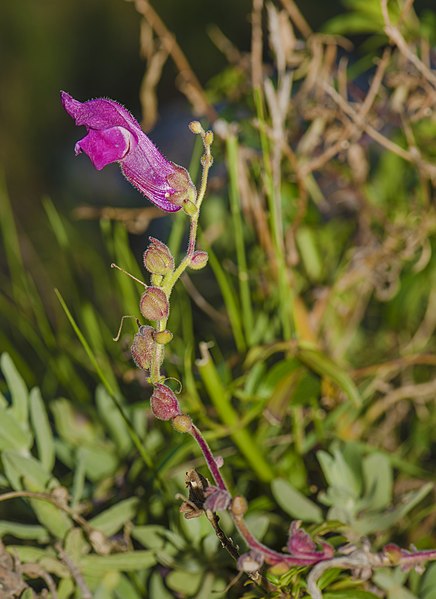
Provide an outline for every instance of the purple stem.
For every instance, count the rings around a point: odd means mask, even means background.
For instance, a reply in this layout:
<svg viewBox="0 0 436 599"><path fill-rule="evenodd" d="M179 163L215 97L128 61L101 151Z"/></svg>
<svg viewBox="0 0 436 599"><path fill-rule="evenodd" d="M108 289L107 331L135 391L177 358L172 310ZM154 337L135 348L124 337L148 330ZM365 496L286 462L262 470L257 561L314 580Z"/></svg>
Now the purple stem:
<svg viewBox="0 0 436 599"><path fill-rule="evenodd" d="M191 434L197 442L202 452L211 474L215 482L216 486L220 489L229 493L229 490L221 474L211 450L203 436L197 427L193 424L190 432Z"/></svg>
<svg viewBox="0 0 436 599"><path fill-rule="evenodd" d="M248 529L242 517L236 516L230 511L236 526L249 547L262 553L266 562L272 564L285 563L290 566L301 566L312 565L329 557L320 555L305 558L292 556L292 555L274 551L261 543L254 537ZM193 423L190 432L198 444L207 464L215 483L218 488L229 493L228 488L221 474L211 450L199 429Z"/></svg>
<svg viewBox="0 0 436 599"><path fill-rule="evenodd" d="M436 549L426 550L411 552L405 550L401 550L402 555L399 562L402 567L406 566L411 568L417 565L421 564L425 561L436 560Z"/></svg>
<svg viewBox="0 0 436 599"><path fill-rule="evenodd" d="M250 548L259 552L262 554L266 562L272 565L283 563L289 566L310 566L328 558L319 553L316 557L314 556L305 558L301 557L296 557L290 554L286 554L275 551L266 546L256 539L248 529L244 521L241 517L237 517L233 514L233 519L240 533L243 537Z"/></svg>

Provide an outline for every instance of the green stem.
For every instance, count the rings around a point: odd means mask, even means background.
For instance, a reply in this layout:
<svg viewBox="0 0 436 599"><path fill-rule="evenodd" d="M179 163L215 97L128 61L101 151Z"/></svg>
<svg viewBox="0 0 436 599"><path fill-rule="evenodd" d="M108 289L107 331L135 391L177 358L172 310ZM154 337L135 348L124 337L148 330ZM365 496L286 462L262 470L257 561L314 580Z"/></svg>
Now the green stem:
<svg viewBox="0 0 436 599"><path fill-rule="evenodd" d="M288 283L286 261L285 261L283 237L282 224L279 220L277 212L277 203L281 202L280 189L275 189L271 165L272 164L268 138L265 132L265 126L260 126L259 131L264 167L268 206L270 213L270 225L277 259L278 271L278 284L279 310L285 339L290 339L292 336L293 324L292 293ZM261 88L254 89L254 99L258 121L263 125L265 122L265 114Z"/></svg>
<svg viewBox="0 0 436 599"><path fill-rule="evenodd" d="M235 135L231 135L226 139L227 152L227 156L230 184L230 203L233 221L234 234L238 267L238 276L242 310L242 317L244 328L245 337L249 346L251 345L251 341L254 325L253 311L252 306L246 255L245 250L243 225L241 216L238 187L238 144Z"/></svg>
<svg viewBox="0 0 436 599"><path fill-rule="evenodd" d="M231 404L229 393L223 387L217 371L206 345L207 344L201 343L200 348L202 359L197 361L197 366L201 377L211 400L222 422L229 427L231 436L233 440L245 457L247 461L260 479L265 482L269 482L273 479L274 475L270 466L266 461L261 451L252 438L247 430L240 428L240 418L238 414Z"/></svg>

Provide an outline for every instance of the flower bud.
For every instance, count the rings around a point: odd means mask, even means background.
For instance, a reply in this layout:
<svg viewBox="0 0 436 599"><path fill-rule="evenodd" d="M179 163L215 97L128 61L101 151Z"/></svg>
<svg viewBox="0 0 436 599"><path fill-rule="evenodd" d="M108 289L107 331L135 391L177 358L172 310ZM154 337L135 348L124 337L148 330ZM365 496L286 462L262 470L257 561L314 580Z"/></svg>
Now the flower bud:
<svg viewBox="0 0 436 599"><path fill-rule="evenodd" d="M171 389L164 384L156 384L150 400L152 412L156 418L167 421L180 416L181 412L177 397Z"/></svg>
<svg viewBox="0 0 436 599"><path fill-rule="evenodd" d="M192 427L192 421L189 416L185 414L181 414L172 419L172 424L174 429L178 432L183 433L187 433L191 431Z"/></svg>
<svg viewBox="0 0 436 599"><path fill-rule="evenodd" d="M174 172L167 177L168 184L175 190L169 197L170 201L178 206L182 206L185 200L189 200L195 203L197 192L188 172L186 169L180 166L173 164Z"/></svg>
<svg viewBox="0 0 436 599"><path fill-rule="evenodd" d="M174 270L174 259L168 247L159 240L152 237L149 237L150 243L143 256L144 265L148 272L153 273L151 274L165 275Z"/></svg>
<svg viewBox="0 0 436 599"><path fill-rule="evenodd" d="M231 509L235 517L242 517L246 512L248 508L247 503L247 502L244 497L240 496L237 496L233 498Z"/></svg>
<svg viewBox="0 0 436 599"><path fill-rule="evenodd" d="M154 329L150 326L141 326L135 335L131 349L131 355L137 367L146 370L150 368L151 361L155 345L155 342L153 337Z"/></svg>
<svg viewBox="0 0 436 599"><path fill-rule="evenodd" d="M193 216L198 212L198 208L197 207L193 202L188 199L187 199L183 201L182 208L185 213L189 216Z"/></svg>
<svg viewBox="0 0 436 599"><path fill-rule="evenodd" d="M383 548L384 553L389 560L391 564L396 565L398 564L403 556L403 552L400 547L399 547L395 544L392 543L385 545L384 550Z"/></svg>
<svg viewBox="0 0 436 599"><path fill-rule="evenodd" d="M205 136L204 140L205 144L210 146L213 142L214 136L213 132L210 130L208 130L205 135Z"/></svg>
<svg viewBox="0 0 436 599"><path fill-rule="evenodd" d="M189 123L189 128L193 134L200 134L204 132L203 128L199 121L193 121Z"/></svg>
<svg viewBox="0 0 436 599"><path fill-rule="evenodd" d="M157 332L156 330L154 333L154 339L157 343L161 345L165 345L169 343L172 339L173 335L170 330L165 329L167 330Z"/></svg>
<svg viewBox="0 0 436 599"><path fill-rule="evenodd" d="M140 310L143 316L149 320L156 321L167 318L169 313L169 303L164 291L158 287L150 286L145 291L140 300Z"/></svg>
<svg viewBox="0 0 436 599"><path fill-rule="evenodd" d="M189 266L194 270L199 270L205 267L208 261L208 254L206 251L198 250L193 253Z"/></svg>
<svg viewBox="0 0 436 599"><path fill-rule="evenodd" d="M262 567L264 560L263 555L258 551L250 551L240 556L237 561L237 567L239 571L244 572L253 573L257 571Z"/></svg>

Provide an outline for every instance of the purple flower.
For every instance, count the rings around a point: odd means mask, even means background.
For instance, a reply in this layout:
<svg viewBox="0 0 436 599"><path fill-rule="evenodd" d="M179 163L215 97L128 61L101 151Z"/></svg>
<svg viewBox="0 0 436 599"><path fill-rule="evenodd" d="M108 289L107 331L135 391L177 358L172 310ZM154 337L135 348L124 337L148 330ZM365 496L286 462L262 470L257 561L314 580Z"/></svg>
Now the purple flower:
<svg viewBox="0 0 436 599"><path fill-rule="evenodd" d="M87 135L75 144L75 155L84 152L88 155L96 169L100 170L110 163L119 162L122 172L131 183L152 202L164 211L174 212L180 209L185 202L195 202L196 190L186 169L166 160L141 129L139 124L125 108L113 100L102 98L81 102L76 100L66 92L61 92L62 104L68 114L75 119L77 125L86 127Z"/></svg>

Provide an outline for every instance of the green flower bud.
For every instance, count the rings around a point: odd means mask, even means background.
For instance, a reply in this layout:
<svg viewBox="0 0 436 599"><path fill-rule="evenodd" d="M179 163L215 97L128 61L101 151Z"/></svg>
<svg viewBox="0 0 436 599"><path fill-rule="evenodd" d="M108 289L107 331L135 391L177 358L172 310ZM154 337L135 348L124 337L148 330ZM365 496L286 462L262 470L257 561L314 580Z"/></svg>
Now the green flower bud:
<svg viewBox="0 0 436 599"><path fill-rule="evenodd" d="M196 205L191 201L187 199L183 201L182 207L183 211L189 216L194 216L198 211L198 209Z"/></svg>
<svg viewBox="0 0 436 599"><path fill-rule="evenodd" d="M153 414L157 418L161 420L172 420L173 418L180 417L181 411L177 397L171 389L164 384L156 384L150 401Z"/></svg>
<svg viewBox="0 0 436 599"><path fill-rule="evenodd" d="M205 267L208 261L208 253L205 251L198 250L193 253L189 266L194 270L199 270Z"/></svg>
<svg viewBox="0 0 436 599"><path fill-rule="evenodd" d="M154 335L154 340L159 344L164 345L168 344L172 339L173 338L173 334L169 330L165 330L163 331L158 331L160 332L155 331Z"/></svg>
<svg viewBox="0 0 436 599"><path fill-rule="evenodd" d="M150 286L145 291L140 300L140 310L142 314L146 319L154 321L162 320L167 318L169 313L169 303L164 291L158 287Z"/></svg>
<svg viewBox="0 0 436 599"><path fill-rule="evenodd" d="M213 132L210 130L208 130L205 135L205 136L204 140L205 144L210 146L213 142L214 136Z"/></svg>
<svg viewBox="0 0 436 599"><path fill-rule="evenodd" d="M189 123L189 128L193 134L200 134L204 132L203 128L199 121L193 121Z"/></svg>
<svg viewBox="0 0 436 599"><path fill-rule="evenodd" d="M182 414L173 418L172 423L174 429L178 432L183 433L187 433L191 431L192 427L192 420L188 415Z"/></svg>
<svg viewBox="0 0 436 599"><path fill-rule="evenodd" d="M165 275L174 270L174 259L168 247L163 243L160 240L150 237L150 244L144 253L143 257L144 265L148 272L159 275Z"/></svg>

